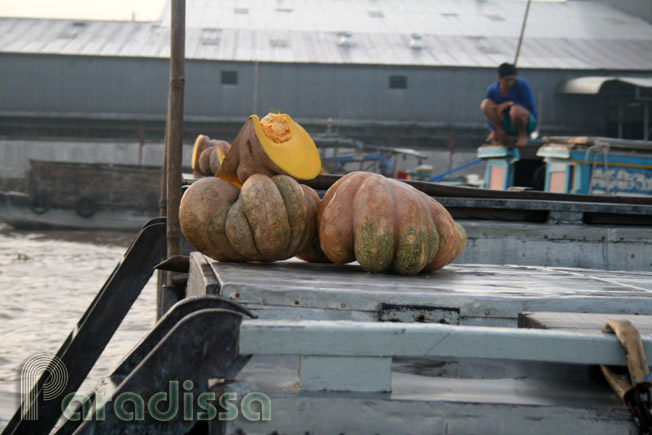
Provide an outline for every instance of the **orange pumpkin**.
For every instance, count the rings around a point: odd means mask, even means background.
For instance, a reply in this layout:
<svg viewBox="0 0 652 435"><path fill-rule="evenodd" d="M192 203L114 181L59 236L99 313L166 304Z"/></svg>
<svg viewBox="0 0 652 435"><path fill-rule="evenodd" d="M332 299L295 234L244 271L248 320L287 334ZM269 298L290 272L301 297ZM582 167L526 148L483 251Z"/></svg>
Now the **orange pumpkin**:
<svg viewBox="0 0 652 435"><path fill-rule="evenodd" d="M466 234L463 228L455 222L446 209L433 198L402 182L369 172L353 172L341 178L329 188L320 204L318 215L318 229L321 248L326 256L335 263L343 264L356 260L369 272L382 272L390 270L400 274L413 274L440 269L454 260L462 251L466 242Z"/></svg>

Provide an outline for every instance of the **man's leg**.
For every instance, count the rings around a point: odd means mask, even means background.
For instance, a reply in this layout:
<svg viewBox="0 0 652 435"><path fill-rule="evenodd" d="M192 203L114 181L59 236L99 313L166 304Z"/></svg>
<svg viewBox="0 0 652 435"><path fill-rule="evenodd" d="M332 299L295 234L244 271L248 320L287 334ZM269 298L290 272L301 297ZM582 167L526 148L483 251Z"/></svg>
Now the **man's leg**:
<svg viewBox="0 0 652 435"><path fill-rule="evenodd" d="M499 141L506 137L506 133L502 125L502 114L498 112L498 106L493 100L489 99L484 99L481 104L481 109L483 114L489 121L494 128L489 135L487 139L489 141Z"/></svg>
<svg viewBox="0 0 652 435"><path fill-rule="evenodd" d="M528 141L527 124L529 115L529 111L522 106L518 105L513 105L510 110L510 118L513 124L517 128L518 134L516 145L518 147L523 147L527 145Z"/></svg>

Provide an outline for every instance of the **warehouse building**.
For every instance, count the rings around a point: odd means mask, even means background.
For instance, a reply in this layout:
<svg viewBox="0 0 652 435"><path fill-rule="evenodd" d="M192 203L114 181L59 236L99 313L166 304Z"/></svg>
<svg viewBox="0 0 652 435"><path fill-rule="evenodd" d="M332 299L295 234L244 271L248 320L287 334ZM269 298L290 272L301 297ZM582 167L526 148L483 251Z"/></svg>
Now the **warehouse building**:
<svg viewBox="0 0 652 435"><path fill-rule="evenodd" d="M496 77L496 65L515 59L528 2L524 1L473 0L268 0L230 1L186 0L185 138L190 143L198 133L231 140L247 116L276 110L289 113L313 134L329 128L371 144L425 148L476 148L486 135L486 124L478 108L488 86ZM157 22L129 22L0 18L0 135L3 139L66 138L90 138L162 143L166 118L169 76L170 4ZM518 59L519 75L532 83L541 119L540 134L589 135L642 139L650 136L652 81L652 1L534 0L530 6Z"/></svg>

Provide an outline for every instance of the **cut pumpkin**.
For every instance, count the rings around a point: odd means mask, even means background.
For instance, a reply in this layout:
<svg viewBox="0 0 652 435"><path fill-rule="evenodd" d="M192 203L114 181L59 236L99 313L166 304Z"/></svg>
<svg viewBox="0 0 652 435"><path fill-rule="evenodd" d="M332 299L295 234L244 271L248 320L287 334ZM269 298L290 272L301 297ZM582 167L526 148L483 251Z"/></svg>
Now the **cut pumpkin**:
<svg viewBox="0 0 652 435"><path fill-rule="evenodd" d="M204 151L210 147L210 140L207 136L199 134L194 144L192 156L191 161L191 166L193 171L193 175L198 175L201 173L199 161L200 161L200 157Z"/></svg>
<svg viewBox="0 0 652 435"><path fill-rule="evenodd" d="M255 115L251 115L240 130L229 151L224 158L216 175L220 178L234 184L239 187L253 174L260 174L270 176L281 174L290 176L296 179L311 179L317 176L321 170L321 162L318 151L312 139L306 131L287 114L274 114L270 113L261 120Z"/></svg>
<svg viewBox="0 0 652 435"><path fill-rule="evenodd" d="M214 176L218 170L225 156L228 152L231 146L227 141L211 139L205 135L199 135L195 142L192 155L192 163L193 175L198 176L196 175Z"/></svg>

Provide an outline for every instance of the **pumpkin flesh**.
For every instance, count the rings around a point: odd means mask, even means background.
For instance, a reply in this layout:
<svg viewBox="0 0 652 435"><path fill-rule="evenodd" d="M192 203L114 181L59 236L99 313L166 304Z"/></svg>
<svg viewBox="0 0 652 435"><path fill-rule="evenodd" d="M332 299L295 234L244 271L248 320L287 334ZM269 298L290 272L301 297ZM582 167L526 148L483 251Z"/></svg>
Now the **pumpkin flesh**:
<svg viewBox="0 0 652 435"><path fill-rule="evenodd" d="M253 174L260 174L270 176L281 174L289 175L296 179L311 179L317 176L321 169L321 162L318 151L312 139L304 129L287 114L270 114L260 120L255 114L249 117L234 140L230 150L226 155L217 174L218 177L239 187Z"/></svg>

